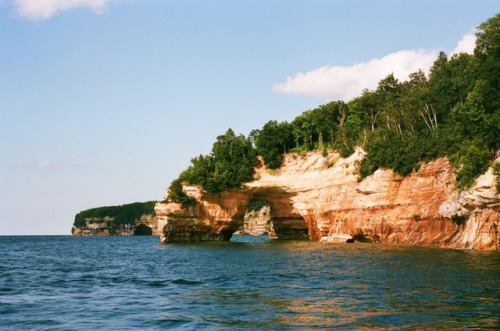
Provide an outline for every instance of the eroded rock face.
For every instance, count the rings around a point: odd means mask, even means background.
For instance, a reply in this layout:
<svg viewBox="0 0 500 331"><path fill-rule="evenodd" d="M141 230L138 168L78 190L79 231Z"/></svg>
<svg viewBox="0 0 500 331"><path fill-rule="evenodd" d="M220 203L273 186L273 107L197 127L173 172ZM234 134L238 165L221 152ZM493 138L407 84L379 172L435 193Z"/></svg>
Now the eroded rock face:
<svg viewBox="0 0 500 331"><path fill-rule="evenodd" d="M244 217L244 221L243 228L240 228L240 234L250 235L255 236L268 235L272 238L276 238L272 221L271 211L269 206L263 206L260 210L256 211L247 211Z"/></svg>
<svg viewBox="0 0 500 331"><path fill-rule="evenodd" d="M333 152L324 157L318 153L310 153L305 156L287 155L283 167L273 173L264 168L257 169L259 179L247 184L243 189L214 196L208 195L193 187L187 187L186 192L197 199L197 205L184 211L178 204L157 204L155 209L159 220L159 227L163 229L162 241L217 240L228 240L233 232L243 225L243 217L249 203L254 200L265 200L271 204L272 223L278 239L308 239L329 242L344 242L352 237L356 240L417 245L430 245L439 247L485 249L490 250L499 249L500 215L500 195L496 192L495 179L490 170L478 179L476 185L465 193L455 191L453 168L446 159L442 158L421 166L419 171L404 178L393 174L391 170L378 170L362 182L358 182L354 166L365 154L359 148L350 158L343 159Z"/></svg>
<svg viewBox="0 0 500 331"><path fill-rule="evenodd" d="M115 225L113 217L92 218L86 219L85 226L72 227L72 236L123 236L146 235L150 235L159 236L163 228L163 226L159 229L157 222L157 218L150 215L142 215L141 218L132 223Z"/></svg>
<svg viewBox="0 0 500 331"><path fill-rule="evenodd" d="M243 225L243 218L251 198L251 193L244 190L224 193L213 195L207 194L195 187L186 187L185 190L187 194L196 198L197 204L184 210L180 204L174 203L158 203L155 207L155 211L158 218L158 224L162 229L161 242L167 242L211 241L218 240L230 240L231 236L239 227Z"/></svg>

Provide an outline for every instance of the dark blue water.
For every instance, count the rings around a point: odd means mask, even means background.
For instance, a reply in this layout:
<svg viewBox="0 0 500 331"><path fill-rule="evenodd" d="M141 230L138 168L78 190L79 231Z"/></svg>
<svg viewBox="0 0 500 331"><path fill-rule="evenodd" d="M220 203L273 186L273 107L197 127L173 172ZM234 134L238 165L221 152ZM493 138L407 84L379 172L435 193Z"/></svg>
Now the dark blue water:
<svg viewBox="0 0 500 331"><path fill-rule="evenodd" d="M500 252L483 252L362 244L325 245L314 242L279 242L244 236L234 238L234 242L160 245L157 237L0 237L0 330L124 330L128 329L155 330L399 330L500 330Z"/></svg>

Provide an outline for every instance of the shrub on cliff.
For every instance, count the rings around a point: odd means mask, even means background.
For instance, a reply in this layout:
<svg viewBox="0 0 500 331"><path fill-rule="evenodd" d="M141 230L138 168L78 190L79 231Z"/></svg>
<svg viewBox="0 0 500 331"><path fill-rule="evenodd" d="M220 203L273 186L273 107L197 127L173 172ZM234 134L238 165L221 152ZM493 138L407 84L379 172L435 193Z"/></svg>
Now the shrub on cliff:
<svg viewBox="0 0 500 331"><path fill-rule="evenodd" d="M174 180L168 190L170 200L187 205L194 203L193 199L186 196L182 190L182 184L199 185L208 193L217 193L241 187L242 183L251 181L255 172L254 168L257 164L257 154L250 140L241 134L237 136L231 128L223 135L218 136L209 155L201 155L191 160L191 165Z"/></svg>
<svg viewBox="0 0 500 331"><path fill-rule="evenodd" d="M497 193L500 193L500 163L495 163L493 166L493 174L495 175L496 179L496 189Z"/></svg>
<svg viewBox="0 0 500 331"><path fill-rule="evenodd" d="M253 212L251 211L257 212L261 210L263 208L267 206L268 208L270 205L271 204L267 201L261 200L257 200L252 202L251 202L247 209L247 212Z"/></svg>
<svg viewBox="0 0 500 331"><path fill-rule="evenodd" d="M181 175L179 178L173 181L169 188L168 200L176 202L181 203L184 208L188 207L189 206L194 205L196 200L192 197L186 195L183 190L182 188L182 184L183 180Z"/></svg>
<svg viewBox="0 0 500 331"><path fill-rule="evenodd" d="M461 146L459 152L451 158L452 163L457 167L456 176L457 188L462 189L468 188L474 184L476 178L487 170L488 166L488 162L491 158L491 154L484 143L480 141L464 141Z"/></svg>
<svg viewBox="0 0 500 331"><path fill-rule="evenodd" d="M283 154L288 153L290 149L294 147L294 142L293 129L292 125L287 122L278 123L277 121L268 121L261 130L254 131L255 135L255 141L254 141L258 154L263 157L264 162L269 169L276 169L280 167L283 160Z"/></svg>

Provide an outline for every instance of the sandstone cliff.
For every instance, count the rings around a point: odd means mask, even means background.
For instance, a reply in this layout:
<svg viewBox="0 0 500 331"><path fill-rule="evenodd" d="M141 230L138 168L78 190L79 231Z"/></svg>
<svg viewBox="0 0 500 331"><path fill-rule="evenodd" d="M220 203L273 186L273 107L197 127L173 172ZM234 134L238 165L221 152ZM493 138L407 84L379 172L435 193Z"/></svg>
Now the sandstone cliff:
<svg viewBox="0 0 500 331"><path fill-rule="evenodd" d="M422 165L419 171L405 177L397 176L390 171L381 169L361 182L356 181L355 165L364 155L363 150L359 149L350 157L343 160L335 152L324 156L319 153L310 153L305 156L287 155L282 168L276 171L269 171L264 167L257 169L257 180L249 183L242 189L215 195L206 194L196 187L185 187L186 193L196 198L196 205L185 210L175 203L158 203L155 208L158 219L158 227L163 229L161 241L229 240L234 232L243 225L243 220L247 207L252 200L264 200L270 202L273 228L278 239L308 239L329 242L343 242L352 238L358 241L368 241L416 245L428 245L453 248L494 250L499 249L500 213L500 196L496 191L496 180L490 169L476 181L476 185L467 191L457 192L454 185L454 170L448 161L443 158Z"/></svg>
<svg viewBox="0 0 500 331"><path fill-rule="evenodd" d="M243 227L237 231L238 234L247 235L257 236L266 235L273 239L277 239L273 226L270 206L264 206L259 210L247 210L247 211L244 217Z"/></svg>
<svg viewBox="0 0 500 331"><path fill-rule="evenodd" d="M113 217L98 217L85 219L85 226L73 226L71 231L73 236L122 236L145 235L153 235L158 236L161 234L162 228L158 228L157 218L150 215L142 215L141 218L132 223L126 224L120 224L116 225Z"/></svg>

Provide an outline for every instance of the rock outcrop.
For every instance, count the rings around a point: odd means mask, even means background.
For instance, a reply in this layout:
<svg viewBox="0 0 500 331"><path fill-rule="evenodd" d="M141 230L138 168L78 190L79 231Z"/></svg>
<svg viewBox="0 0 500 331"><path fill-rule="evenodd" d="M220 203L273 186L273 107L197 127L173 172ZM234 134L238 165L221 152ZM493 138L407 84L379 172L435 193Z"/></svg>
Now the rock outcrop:
<svg viewBox="0 0 500 331"><path fill-rule="evenodd" d="M270 238L275 239L277 238L272 221L271 212L270 206L265 205L259 210L248 210L244 217L244 223L242 228L237 231L238 234L255 236L268 235Z"/></svg>
<svg viewBox="0 0 500 331"><path fill-rule="evenodd" d="M344 159L334 152L324 156L319 153L310 153L304 156L287 155L281 170L269 171L264 167L257 169L257 180L246 184L244 188L215 195L206 194L196 187L185 187L186 193L196 198L196 205L186 209L175 203L158 203L155 208L158 219L158 227L163 229L161 238L162 242L181 241L229 240L234 232L244 224L244 216L249 203L256 200L269 201L271 208L272 222L277 239L308 239L329 242L343 242L350 240L457 248L494 250L499 249L500 213L500 196L496 191L496 179L490 170L478 179L475 186L466 191L457 191L454 184L455 178L453 167L444 157L421 166L419 171L405 177L401 177L386 169L380 169L361 182L357 182L356 165L364 156L364 151L358 148L353 155Z"/></svg>
<svg viewBox="0 0 500 331"><path fill-rule="evenodd" d="M125 224L115 224L113 217L98 217L85 219L85 226L74 226L71 231L73 236L123 236L146 235L150 235L159 236L163 229L163 227L159 228L158 225L157 218L150 215L143 215L142 217L134 222Z"/></svg>

